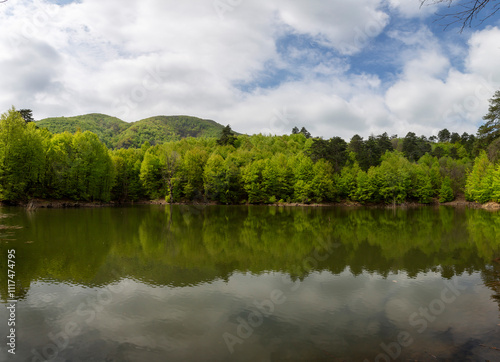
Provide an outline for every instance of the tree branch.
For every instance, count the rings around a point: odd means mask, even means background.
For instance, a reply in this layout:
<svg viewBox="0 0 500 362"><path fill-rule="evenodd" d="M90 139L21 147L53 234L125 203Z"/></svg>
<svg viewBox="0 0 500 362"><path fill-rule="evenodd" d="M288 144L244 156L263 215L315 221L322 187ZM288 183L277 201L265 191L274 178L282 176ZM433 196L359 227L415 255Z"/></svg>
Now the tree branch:
<svg viewBox="0 0 500 362"><path fill-rule="evenodd" d="M458 23L461 23L460 33L467 27L472 27L474 21L479 21L480 24L497 13L500 9L500 4L495 0L472 0L461 2L455 5L456 0L421 0L421 6L428 5L436 5L442 3L448 3L448 9L454 8L457 11L451 11L445 14L437 14L440 20L446 19L447 21L450 20L445 26L445 28ZM479 13L485 13L486 15L478 20L478 18Z"/></svg>

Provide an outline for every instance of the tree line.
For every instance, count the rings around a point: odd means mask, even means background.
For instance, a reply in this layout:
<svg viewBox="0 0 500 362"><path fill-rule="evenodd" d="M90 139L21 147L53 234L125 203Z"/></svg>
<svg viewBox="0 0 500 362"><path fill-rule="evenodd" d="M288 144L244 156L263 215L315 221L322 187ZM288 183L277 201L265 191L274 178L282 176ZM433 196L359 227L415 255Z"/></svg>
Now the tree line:
<svg viewBox="0 0 500 362"><path fill-rule="evenodd" d="M500 201L500 130L497 117L491 116L499 109L500 95L498 91L486 117L487 123L479 129L478 136L452 133L445 129L439 132L438 137L417 136L412 131L402 138L385 133L367 138L355 135L347 142L338 136L330 139L313 138L305 128L292 130L292 134L283 136L243 135L235 136L228 125L223 129L219 138L188 138L152 146L146 142L140 148L108 149L93 132L83 132L54 134L35 125L30 114L10 109L0 117L0 199L10 204L34 198L125 202L147 199L165 198L168 202L202 202L211 201L225 204L289 202L293 203L334 202L350 200L362 203L401 203L411 201L427 203L437 199L442 202L450 201L463 193L469 201Z"/></svg>

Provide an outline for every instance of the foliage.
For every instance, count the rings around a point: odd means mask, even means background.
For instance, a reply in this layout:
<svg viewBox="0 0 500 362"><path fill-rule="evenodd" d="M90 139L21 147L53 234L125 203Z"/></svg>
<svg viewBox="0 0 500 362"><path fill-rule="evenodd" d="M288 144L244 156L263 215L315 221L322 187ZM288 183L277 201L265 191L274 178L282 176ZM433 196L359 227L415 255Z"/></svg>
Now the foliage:
<svg viewBox="0 0 500 362"><path fill-rule="evenodd" d="M408 195L408 191L411 183L410 162L399 153L387 153L383 156L383 160L378 170L378 173L380 181L379 193L383 201L387 202L391 202L395 204L404 202Z"/></svg>
<svg viewBox="0 0 500 362"><path fill-rule="evenodd" d="M334 137L327 141L320 138L315 138L309 152L311 158L315 161L322 159L330 162L334 168L334 172L339 172L345 164L347 160L347 144L342 138L338 137Z"/></svg>
<svg viewBox="0 0 500 362"><path fill-rule="evenodd" d="M157 199L165 196L166 192L164 183L162 181L162 166L159 155L161 151L159 145L151 147L145 153L143 161L141 165L140 174L140 179L146 193L149 198L153 199Z"/></svg>
<svg viewBox="0 0 500 362"><path fill-rule="evenodd" d="M17 112L19 112L21 116L24 120L26 123L33 122L34 122L33 114L31 109L21 109Z"/></svg>
<svg viewBox="0 0 500 362"><path fill-rule="evenodd" d="M484 150L488 146L496 139L500 138L500 91L496 91L494 95L490 100L490 105L487 114L482 118L487 122L479 127L478 134L478 138L481 145Z"/></svg>
<svg viewBox="0 0 500 362"><path fill-rule="evenodd" d="M114 147L116 143L116 137L131 125L117 118L101 114L88 114L83 116L47 118L36 122L36 125L41 128L45 128L54 133L61 133L65 132L74 133L79 130L83 132L88 131L95 133L104 144L109 148Z"/></svg>
<svg viewBox="0 0 500 362"><path fill-rule="evenodd" d="M467 178L465 192L466 198L471 201L475 201L483 203L490 201L492 199L493 189L493 178L494 168L492 163L488 159L486 152L483 151L476 159L471 172Z"/></svg>
<svg viewBox="0 0 500 362"><path fill-rule="evenodd" d="M71 146L73 157L71 161L70 177L72 181L71 188L75 193L74 198L93 201L97 200L110 201L111 190L114 180L114 171L112 161L107 149L104 144L99 141L97 135L88 131L84 132L77 132L73 137Z"/></svg>
<svg viewBox="0 0 500 362"><path fill-rule="evenodd" d="M439 201L443 203L444 202L448 202L453 201L454 197L453 189L452 189L451 185L451 181L449 177L445 177L442 183L439 194Z"/></svg>
<svg viewBox="0 0 500 362"><path fill-rule="evenodd" d="M242 193L240 186L240 170L237 166L234 159L230 157L223 159L221 155L215 152L208 158L203 174L205 196L210 200L228 204L237 202L241 200L240 198Z"/></svg>
<svg viewBox="0 0 500 362"><path fill-rule="evenodd" d="M349 144L348 149L355 154L355 159L363 170L366 171L372 166L378 166L381 161L381 156L387 151L393 151L393 146L386 132L376 137L372 135L365 141L358 135L353 136Z"/></svg>
<svg viewBox="0 0 500 362"><path fill-rule="evenodd" d="M0 117L0 199L5 201L12 202L19 200L23 200L35 195L40 186L40 180L45 166L45 162L42 133L38 130L32 122L27 125L19 113L13 108Z"/></svg>
<svg viewBox="0 0 500 362"><path fill-rule="evenodd" d="M221 134L218 140L217 139L217 144L223 146L227 145L231 145L234 146L236 141L236 138L234 134L231 129L230 125L228 125L222 129Z"/></svg>
<svg viewBox="0 0 500 362"><path fill-rule="evenodd" d="M307 139L311 138L311 136L310 131L309 133L305 127L302 127L299 133L303 134Z"/></svg>
<svg viewBox="0 0 500 362"><path fill-rule="evenodd" d="M127 123L117 118L101 114L88 114L83 116L47 118L36 122L37 126L41 128L46 128L53 133L61 133L67 131L74 134L77 130L86 131L90 131L98 135L99 139L109 148L139 148L144 142L148 142L153 145L169 141L173 141L188 137L217 137L223 128L223 126L213 121L200 119L195 117L183 116L161 116L153 117L130 123Z"/></svg>
<svg viewBox="0 0 500 362"><path fill-rule="evenodd" d="M408 133L403 140L402 151L405 157L410 161L415 162L419 159L426 153L431 152L431 146L429 142L422 136L418 137L412 132L408 132Z"/></svg>
<svg viewBox="0 0 500 362"><path fill-rule="evenodd" d="M449 142L451 134L449 130L445 128L445 129L442 130L438 132L438 138L439 142L444 143Z"/></svg>
<svg viewBox="0 0 500 362"><path fill-rule="evenodd" d="M141 149L120 149L112 151L110 153L115 170L116 180L111 192L113 200L124 201L130 200L135 201L143 198L145 195L145 191L141 182L140 176L141 166L144 156L145 151Z"/></svg>
<svg viewBox="0 0 500 362"><path fill-rule="evenodd" d="M295 127L291 135L276 136L256 135L235 135L230 128L213 123L214 137L180 138L189 135L211 134L207 127L213 122L183 116L175 117L155 117L130 125L102 114L59 119L61 128L81 124L98 129L102 137L108 137L108 146L94 133L87 130L54 134L32 122L25 122L20 112L13 108L2 116L0 122L0 200L13 203L37 197L60 199L127 202L145 199L167 199L171 202L202 201L213 201L226 204L292 202L303 203L351 200L363 203L403 203L409 201L428 203L434 199L449 200L466 193L467 199L482 202L500 199L500 171L494 166L500 143L496 139L474 161L473 154L478 147L474 136L441 130L439 143L410 132L402 139L384 134L376 136L372 135L365 140L359 135L352 136L349 144L339 136L330 139L310 138L306 130ZM116 136L124 126L125 131L136 135L129 139L133 147L109 150L109 142L118 142ZM158 144L161 134L171 135L172 141Z"/></svg>

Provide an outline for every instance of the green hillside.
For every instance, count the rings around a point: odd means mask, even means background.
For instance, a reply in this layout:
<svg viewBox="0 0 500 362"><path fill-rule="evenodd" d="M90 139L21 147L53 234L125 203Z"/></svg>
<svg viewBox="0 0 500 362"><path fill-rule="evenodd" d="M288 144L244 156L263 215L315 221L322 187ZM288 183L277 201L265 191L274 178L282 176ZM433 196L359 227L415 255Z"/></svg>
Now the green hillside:
<svg viewBox="0 0 500 362"><path fill-rule="evenodd" d="M187 137L218 137L223 127L216 122L188 116L157 116L130 123L125 122L117 118L101 114L89 114L73 117L62 117L48 118L35 122L39 127L45 128L54 133L61 133L65 131L73 133L79 129L82 131L90 131L96 134L102 142L111 148L121 148L138 147L147 141L154 145L154 144L177 140Z"/></svg>
<svg viewBox="0 0 500 362"><path fill-rule="evenodd" d="M115 117L112 117L107 115L94 113L95 114L90 114L72 117L61 117L47 118L36 122L37 126L41 128L46 128L53 133L61 133L67 131L71 133L75 133L79 129L83 132L88 130L96 134L102 142L106 144L107 147L114 147L116 143L116 137L128 128L129 128L130 124Z"/></svg>
<svg viewBox="0 0 500 362"><path fill-rule="evenodd" d="M173 141L188 137L218 137L223 127L222 125L210 120L204 120L199 118L186 116L156 116L131 123L129 128L122 132L117 138L116 143L116 147L121 148L138 147L146 141L148 141L152 144L162 143L166 141Z"/></svg>

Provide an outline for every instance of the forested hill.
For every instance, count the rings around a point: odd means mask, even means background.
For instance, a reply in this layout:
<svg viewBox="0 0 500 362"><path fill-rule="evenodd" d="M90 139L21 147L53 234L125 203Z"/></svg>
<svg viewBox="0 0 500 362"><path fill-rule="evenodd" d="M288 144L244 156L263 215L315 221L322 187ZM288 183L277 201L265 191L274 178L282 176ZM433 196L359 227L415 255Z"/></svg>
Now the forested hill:
<svg viewBox="0 0 500 362"><path fill-rule="evenodd" d="M139 147L147 140L152 145L169 141L176 141L188 137L219 137L224 126L214 121L187 116L156 116L132 123L128 123L129 127L118 135L114 147L120 148Z"/></svg>
<svg viewBox="0 0 500 362"><path fill-rule="evenodd" d="M86 131L90 131L96 134L102 142L106 144L109 147L114 147L117 136L130 127L130 124L117 118L102 114L88 114L74 117L63 117L47 118L36 122L36 125L41 128L46 128L53 133L62 133L66 131L74 134L79 128L82 132Z"/></svg>
<svg viewBox="0 0 500 362"><path fill-rule="evenodd" d="M110 148L119 148L140 147L143 143L147 141L152 145L177 140L188 137L218 137L223 127L223 126L214 121L187 116L157 116L130 123L125 122L117 118L102 114L89 114L73 117L63 117L47 118L36 122L37 126L41 128L46 128L53 133L61 133L67 131L74 134L79 128L82 132L90 131L96 134L103 143Z"/></svg>

